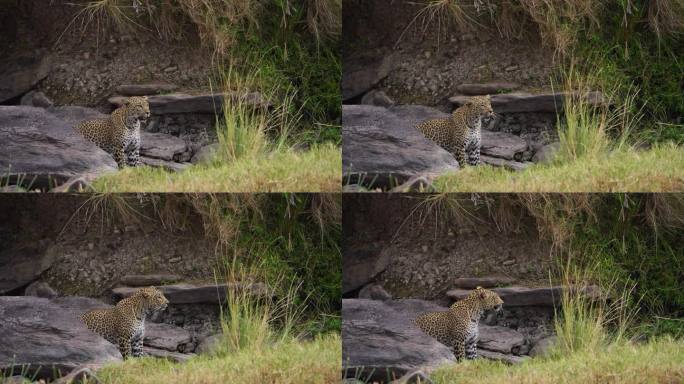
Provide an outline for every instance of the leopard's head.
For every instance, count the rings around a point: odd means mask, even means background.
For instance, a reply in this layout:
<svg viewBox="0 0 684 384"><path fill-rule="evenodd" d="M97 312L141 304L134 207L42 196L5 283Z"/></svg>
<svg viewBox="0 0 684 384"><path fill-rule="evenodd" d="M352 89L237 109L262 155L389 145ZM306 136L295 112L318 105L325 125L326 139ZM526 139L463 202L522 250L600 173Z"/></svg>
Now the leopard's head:
<svg viewBox="0 0 684 384"><path fill-rule="evenodd" d="M494 118L495 114L491 105L491 100L489 95L485 95L483 96L475 96L471 97L465 102L464 106L465 106L477 115L478 115L486 121L489 121Z"/></svg>
<svg viewBox="0 0 684 384"><path fill-rule="evenodd" d="M503 300L499 296L496 292L481 287L477 287L475 291L471 293L471 297L475 297L478 301L482 309L488 311L492 310L498 312L502 311Z"/></svg>
<svg viewBox="0 0 684 384"><path fill-rule="evenodd" d="M142 121L146 121L150 116L150 109L148 100L147 96L135 96L127 98L124 104L126 108L128 116L133 116Z"/></svg>
<svg viewBox="0 0 684 384"><path fill-rule="evenodd" d="M155 312L164 310L167 306L169 302L160 290L152 286L139 289L134 295L143 302L143 307L147 309L151 312Z"/></svg>

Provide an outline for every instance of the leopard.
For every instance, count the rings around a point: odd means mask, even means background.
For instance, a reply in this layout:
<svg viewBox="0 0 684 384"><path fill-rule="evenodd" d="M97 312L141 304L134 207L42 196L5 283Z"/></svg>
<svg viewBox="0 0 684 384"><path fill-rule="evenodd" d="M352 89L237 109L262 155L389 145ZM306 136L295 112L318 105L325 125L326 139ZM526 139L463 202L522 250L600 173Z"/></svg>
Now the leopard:
<svg viewBox="0 0 684 384"><path fill-rule="evenodd" d="M76 128L78 132L88 140L94 143L113 157L119 169L129 166L136 167L140 165L140 150L141 144L140 131L146 123L150 116L150 108L148 98L144 96L134 96L126 99L121 106L114 110L109 117L100 119L88 120L79 123Z"/></svg>
<svg viewBox="0 0 684 384"><path fill-rule="evenodd" d="M145 318L155 312L163 311L168 306L169 302L162 292L153 286L138 289L132 296L122 299L112 308L90 310L82 315L81 319L88 329L98 334L111 343L117 346L124 360L131 356L136 357L143 357L143 342L145 330Z"/></svg>
<svg viewBox="0 0 684 384"><path fill-rule="evenodd" d="M465 298L453 304L448 311L423 313L413 321L424 333L450 348L458 361L462 360L464 357L469 360L477 358L477 343L479 339L479 319L488 311L502 312L503 301L496 292L478 287Z"/></svg>
<svg viewBox="0 0 684 384"><path fill-rule="evenodd" d="M481 130L483 123L491 121L495 115L491 105L491 100L489 95L471 97L461 106L455 110L449 118L424 120L415 127L426 137L453 155L462 169L467 165L474 166L481 164L480 154L481 148Z"/></svg>

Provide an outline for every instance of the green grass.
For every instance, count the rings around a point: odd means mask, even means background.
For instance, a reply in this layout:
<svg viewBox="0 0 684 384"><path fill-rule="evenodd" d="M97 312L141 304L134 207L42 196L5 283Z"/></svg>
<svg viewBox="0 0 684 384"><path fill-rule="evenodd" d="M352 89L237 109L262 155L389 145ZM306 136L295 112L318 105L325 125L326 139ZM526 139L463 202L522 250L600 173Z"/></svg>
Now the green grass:
<svg viewBox="0 0 684 384"><path fill-rule="evenodd" d="M277 383L281 384L294 383L329 383L338 381L341 369L341 340L338 334L329 334L307 342L289 341L270 348L258 349L246 349L218 357L212 356L203 356L194 358L182 364L178 364L156 358L130 359L123 363L112 364L99 370L96 374L102 383L113 384L146 384L172 382L195 384L227 383L232 382L247 383Z"/></svg>
<svg viewBox="0 0 684 384"><path fill-rule="evenodd" d="M560 358L534 359L518 366L508 366L501 363L484 360L469 361L440 368L430 376L435 383L513 383L536 384L559 383L611 383L620 384L653 383L678 383L684 381L684 341L664 338L642 344L624 343L607 347L599 353L593 351L577 352Z"/></svg>
<svg viewBox="0 0 684 384"><path fill-rule="evenodd" d="M437 178L435 184L437 190L443 192L620 192L663 192L684 190L684 150L678 146L666 144L655 147L649 150L620 150L590 157L585 157L566 163L536 164L521 172L513 172L500 168L489 166L468 167L455 173L444 175Z"/></svg>
<svg viewBox="0 0 684 384"><path fill-rule="evenodd" d="M158 168L144 167L128 168L113 174L100 177L94 183L94 189L103 192L339 192L342 183L341 164L341 152L338 147L328 144L322 144L304 152L285 150L252 157L243 157L233 162L220 165L195 165L175 174Z"/></svg>

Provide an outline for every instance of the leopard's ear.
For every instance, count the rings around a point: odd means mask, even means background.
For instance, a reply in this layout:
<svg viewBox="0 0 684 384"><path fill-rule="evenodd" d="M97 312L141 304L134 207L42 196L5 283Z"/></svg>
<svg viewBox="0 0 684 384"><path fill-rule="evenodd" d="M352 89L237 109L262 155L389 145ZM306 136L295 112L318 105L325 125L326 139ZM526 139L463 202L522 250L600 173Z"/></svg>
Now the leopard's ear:
<svg viewBox="0 0 684 384"><path fill-rule="evenodd" d="M143 99L146 101L148 101L148 96L144 95L146 96L143 96Z"/></svg>

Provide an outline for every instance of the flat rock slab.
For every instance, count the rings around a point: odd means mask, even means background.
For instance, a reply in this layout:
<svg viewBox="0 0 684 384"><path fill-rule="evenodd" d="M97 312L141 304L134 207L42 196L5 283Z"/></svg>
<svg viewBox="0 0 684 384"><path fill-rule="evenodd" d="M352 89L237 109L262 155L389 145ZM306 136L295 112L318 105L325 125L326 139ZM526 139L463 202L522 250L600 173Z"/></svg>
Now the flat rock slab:
<svg viewBox="0 0 684 384"><path fill-rule="evenodd" d="M178 363L182 363L197 355L193 354L189 354L174 352L169 351L155 348L147 347L143 347L143 353L153 357L166 359Z"/></svg>
<svg viewBox="0 0 684 384"><path fill-rule="evenodd" d="M232 289L244 289L248 290L254 295L258 297L264 297L270 294L270 291L265 284L261 283L246 284L234 283L229 286L227 284L211 285L201 285L183 284L165 285L157 287L165 296L169 300L170 304L193 304L197 303L220 304L224 302L228 291ZM113 289L113 294L119 299L133 295L139 288L135 287L119 287Z"/></svg>
<svg viewBox="0 0 684 384"><path fill-rule="evenodd" d="M178 281L182 278L180 276L171 274L151 274L149 275L129 275L123 276L120 280L121 283L129 286L136 287L153 286L166 284Z"/></svg>
<svg viewBox="0 0 684 384"><path fill-rule="evenodd" d="M41 80L46 77L50 69L50 58L39 53L24 53L26 54L15 55L0 61L0 103L4 102L19 96L29 91Z"/></svg>
<svg viewBox="0 0 684 384"><path fill-rule="evenodd" d="M145 328L144 345L154 348L175 352L179 350L179 346L183 345L191 341L191 336L189 332L182 328L170 324L146 322Z"/></svg>
<svg viewBox="0 0 684 384"><path fill-rule="evenodd" d="M504 306L554 306L559 305L562 297L563 291L569 288L564 286L556 286L552 287L537 288L517 287L495 288L490 289L497 293L504 302ZM461 300L466 297L473 291L470 290L454 289L447 292L447 296L454 300ZM601 294L597 286L589 286L580 290L580 292L590 298L597 298Z"/></svg>
<svg viewBox="0 0 684 384"><path fill-rule="evenodd" d="M455 361L453 354L446 346L427 336L405 315L381 301L358 299L343 299L342 308L342 340L343 368L345 377L357 377L365 382L382 381L389 381L415 369L431 370L441 365Z"/></svg>
<svg viewBox="0 0 684 384"><path fill-rule="evenodd" d="M391 187L404 182L416 175L435 176L458 169L458 164L452 155L434 143L425 138L415 127L419 122L429 118L444 117L443 113L431 108L420 106L400 106L389 108L364 105L343 105L343 172L346 180L351 177L353 183L359 180L372 187Z"/></svg>
<svg viewBox="0 0 684 384"><path fill-rule="evenodd" d="M515 365L520 364L529 359L529 356L519 356L492 351L484 350L479 349L478 354L479 356L490 360L499 361L511 365Z"/></svg>
<svg viewBox="0 0 684 384"><path fill-rule="evenodd" d="M216 94L189 95L180 93L164 95L156 95L148 96L148 100L150 105L150 112L155 115L175 114L182 113L215 114L219 114L223 113L223 102L227 98L234 102L238 102L258 108L270 108L270 103L262 97L261 93L255 92L243 94L222 93ZM116 96L108 99L110 103L117 107L122 105L126 97L120 96Z"/></svg>
<svg viewBox="0 0 684 384"><path fill-rule="evenodd" d="M156 95L161 93L165 93L175 91L178 87L177 85L168 83L147 83L145 84L129 84L121 85L116 88L116 92L122 95L127 96L133 96Z"/></svg>
<svg viewBox="0 0 684 384"><path fill-rule="evenodd" d="M474 83L462 84L456 87L457 91L463 94L468 95L487 95L498 94L502 92L516 90L520 88L520 85L516 83L504 82L490 82L488 83Z"/></svg>
<svg viewBox="0 0 684 384"><path fill-rule="evenodd" d="M146 157L159 159L167 161L184 162L190 161L191 153L185 141L175 136L162 133L153 133L142 131L141 134L141 142L140 155Z"/></svg>
<svg viewBox="0 0 684 384"><path fill-rule="evenodd" d="M519 113L523 112L546 113L558 113L562 112L564 99L570 93L562 92L533 94L518 92L520 93L496 94L491 96L491 105L496 113ZM600 92L589 92L584 95L587 102L591 105L603 105L608 102ZM457 107L462 105L471 97L460 95L449 98L449 101Z"/></svg>
<svg viewBox="0 0 684 384"><path fill-rule="evenodd" d="M2 296L0 302L0 371L16 367L14 372L21 371L21 365L30 365L29 372L37 374L37 378L54 378L55 372L62 377L77 367L83 366L93 368L122 359L117 347L91 331L71 312L56 304L52 303L48 299L26 296Z"/></svg>
<svg viewBox="0 0 684 384"><path fill-rule="evenodd" d="M496 287L504 285L509 285L515 282L515 279L510 277L504 276L489 276L487 277L474 277L458 278L454 280L454 285L459 288L472 289L476 289L477 287L488 288Z"/></svg>
<svg viewBox="0 0 684 384"><path fill-rule="evenodd" d="M5 177L9 176L13 184L21 177L27 183L32 183L33 188L48 188L62 183L75 176L89 175L94 176L116 171L117 167L112 157L94 144L88 141L75 131L73 122L79 121L86 111L88 115L100 114L95 111L84 109L47 109L25 106L0 106L0 140L3 149L0 153L0 173Z"/></svg>

